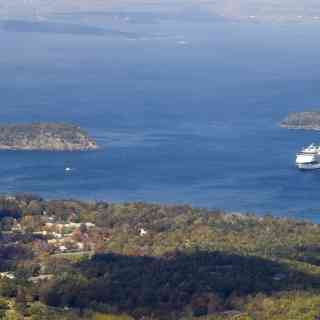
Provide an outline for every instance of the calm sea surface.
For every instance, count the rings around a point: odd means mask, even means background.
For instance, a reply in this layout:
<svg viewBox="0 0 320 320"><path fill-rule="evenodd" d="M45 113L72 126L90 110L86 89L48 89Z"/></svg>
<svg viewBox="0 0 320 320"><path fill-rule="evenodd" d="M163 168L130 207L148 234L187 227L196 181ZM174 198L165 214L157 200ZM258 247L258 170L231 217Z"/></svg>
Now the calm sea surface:
<svg viewBox="0 0 320 320"><path fill-rule="evenodd" d="M318 25L273 25L224 22L188 13L181 16L150 15L146 12L111 12L92 15L67 15L55 17L55 24L47 24L36 32L38 25L32 24L23 33L17 20L0 31L0 91L1 97L0 122L61 121L79 123L104 146L101 151L86 153L11 152L0 152L0 193L31 192L51 198L76 198L114 201L139 201L192 204L198 206L248 212L271 213L320 221L320 171L300 172L294 166L295 153L303 146L312 142L320 142L320 133L279 129L278 124L289 112L320 108L320 44L318 40ZM65 26L70 22L78 24L69 29ZM64 172L65 167L73 168L72 172ZM56 28L60 22L66 29ZM95 28L79 27L84 24Z"/></svg>

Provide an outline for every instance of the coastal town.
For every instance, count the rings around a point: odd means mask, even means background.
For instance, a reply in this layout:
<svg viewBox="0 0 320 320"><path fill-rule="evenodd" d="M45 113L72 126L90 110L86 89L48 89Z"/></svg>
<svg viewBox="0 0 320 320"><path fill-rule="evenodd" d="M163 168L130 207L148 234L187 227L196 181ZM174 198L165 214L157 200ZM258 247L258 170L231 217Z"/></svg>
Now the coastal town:
<svg viewBox="0 0 320 320"><path fill-rule="evenodd" d="M15 255L26 258L27 256L40 263L35 272L31 273L28 279L34 283L52 278L52 274L48 273L43 257L68 258L78 258L82 256L90 258L97 252L102 252L106 250L106 247L112 236L110 230L97 226L95 222L90 221L89 212L87 218L81 207L80 202L66 201L52 201L46 209L42 199L32 195L20 195L16 196L4 196L0 197L0 204L1 242L1 250L0 259L6 256L10 259ZM15 279L16 277L14 272L3 269L0 273L0 278ZM136 229L136 235L140 237L146 236L149 232L141 227ZM55 210L59 210L60 215L57 215ZM80 209L82 217L78 214Z"/></svg>

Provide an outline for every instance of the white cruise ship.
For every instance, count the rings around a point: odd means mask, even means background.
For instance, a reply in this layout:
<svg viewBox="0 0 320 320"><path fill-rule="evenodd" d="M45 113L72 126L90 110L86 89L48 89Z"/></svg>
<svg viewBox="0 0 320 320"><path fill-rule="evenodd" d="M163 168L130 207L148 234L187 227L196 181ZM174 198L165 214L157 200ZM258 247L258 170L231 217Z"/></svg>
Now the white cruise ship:
<svg viewBox="0 0 320 320"><path fill-rule="evenodd" d="M296 164L299 169L310 170L315 169L319 169L320 167L320 145L318 146L314 144L312 144L306 148L302 149L296 156Z"/></svg>

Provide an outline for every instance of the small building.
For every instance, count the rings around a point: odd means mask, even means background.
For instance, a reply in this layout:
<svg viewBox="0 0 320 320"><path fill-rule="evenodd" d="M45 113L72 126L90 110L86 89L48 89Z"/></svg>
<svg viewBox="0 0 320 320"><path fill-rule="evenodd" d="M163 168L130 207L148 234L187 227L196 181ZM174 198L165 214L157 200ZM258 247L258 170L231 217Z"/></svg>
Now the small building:
<svg viewBox="0 0 320 320"><path fill-rule="evenodd" d="M48 232L44 230L45 231L37 231L33 232L33 235L40 235L45 236L49 233Z"/></svg>
<svg viewBox="0 0 320 320"><path fill-rule="evenodd" d="M144 236L147 235L148 232L144 229L142 227L139 231L140 236Z"/></svg>
<svg viewBox="0 0 320 320"><path fill-rule="evenodd" d="M11 231L19 232L22 231L22 228L20 223L14 223L16 224L12 227Z"/></svg>
<svg viewBox="0 0 320 320"><path fill-rule="evenodd" d="M61 245L60 244L59 249L61 252L66 252L67 251L67 247L63 245Z"/></svg>
<svg viewBox="0 0 320 320"><path fill-rule="evenodd" d="M9 272L1 272L0 275L1 278L3 279L7 278L5 279L9 279L11 280L15 279L15 275L13 273Z"/></svg>
<svg viewBox="0 0 320 320"><path fill-rule="evenodd" d="M83 249L84 251L84 244L81 242L77 242L76 244L78 249L82 251Z"/></svg>
<svg viewBox="0 0 320 320"><path fill-rule="evenodd" d="M32 277L31 276L28 280L33 283L38 283L42 281L47 281L53 278L53 275L51 274L45 274L41 275Z"/></svg>
<svg viewBox="0 0 320 320"><path fill-rule="evenodd" d="M87 223L84 223L87 228L91 228L95 227L95 224L90 222L85 222Z"/></svg>
<svg viewBox="0 0 320 320"><path fill-rule="evenodd" d="M52 236L56 238L61 239L62 238L62 234L54 232L52 232Z"/></svg>
<svg viewBox="0 0 320 320"><path fill-rule="evenodd" d="M47 222L45 225L45 226L50 228L54 226L55 224L52 222Z"/></svg>

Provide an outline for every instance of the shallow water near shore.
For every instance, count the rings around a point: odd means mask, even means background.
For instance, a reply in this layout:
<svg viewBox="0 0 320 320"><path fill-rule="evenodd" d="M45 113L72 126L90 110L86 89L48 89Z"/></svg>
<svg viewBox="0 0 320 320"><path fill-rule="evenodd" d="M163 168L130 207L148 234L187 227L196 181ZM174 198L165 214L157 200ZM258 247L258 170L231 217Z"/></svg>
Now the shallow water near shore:
<svg viewBox="0 0 320 320"><path fill-rule="evenodd" d="M320 141L320 132L295 131L279 128L278 123L291 111L316 110L320 104L319 83L320 76L319 61L320 46L316 40L317 25L274 25L235 23L188 17L170 19L160 16L146 21L140 13L133 23L121 24L120 37L115 34L100 36L88 34L61 34L37 32L14 32L0 31L3 46L0 61L1 122L60 121L76 123L88 130L102 146L100 151L66 153L1 151L0 193L31 192L50 198L75 198L114 201L138 201L191 204L196 206L246 212L270 213L320 222L320 171L300 172L294 166L295 153L304 145ZM89 24L108 29L104 21L92 16ZM124 31L138 36L130 39L123 36ZM63 22L67 23L71 16L65 16ZM67 166L73 170L65 172Z"/></svg>

